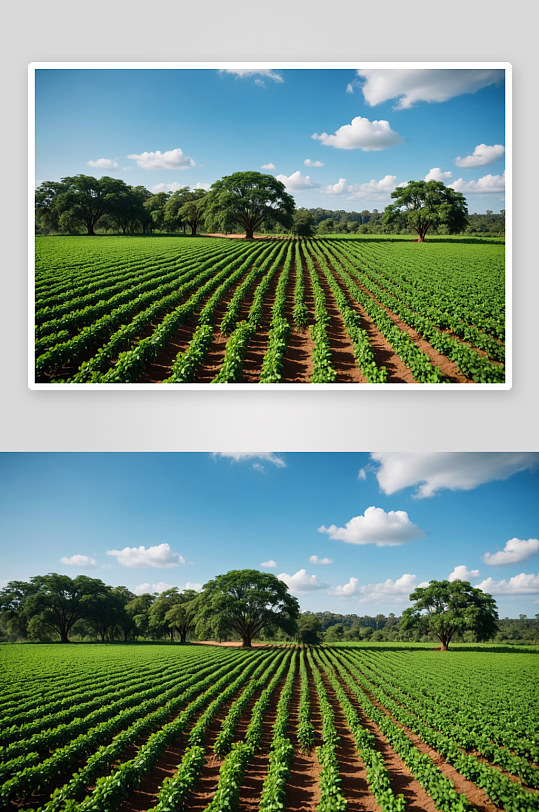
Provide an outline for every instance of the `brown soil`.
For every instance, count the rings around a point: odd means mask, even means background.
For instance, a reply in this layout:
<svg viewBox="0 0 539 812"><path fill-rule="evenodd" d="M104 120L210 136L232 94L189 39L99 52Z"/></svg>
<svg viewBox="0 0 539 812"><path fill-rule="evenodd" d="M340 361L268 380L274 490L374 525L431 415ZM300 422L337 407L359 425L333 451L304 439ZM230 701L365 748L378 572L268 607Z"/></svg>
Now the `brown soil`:
<svg viewBox="0 0 539 812"><path fill-rule="evenodd" d="M284 266L284 259L280 266L272 279L263 303L264 311L263 322L250 342L244 361L241 381L244 383L258 383L269 338L269 333L272 314L272 310L276 296L276 291L281 273Z"/></svg>
<svg viewBox="0 0 539 812"><path fill-rule="evenodd" d="M395 352L385 337L360 304L354 299L339 275L335 267L328 258L327 262L336 280L347 299L349 306L361 316L361 326L367 334L370 345L372 349L375 361L378 367L384 366L388 372L387 383L415 383L412 372Z"/></svg>
<svg viewBox="0 0 539 812"><path fill-rule="evenodd" d="M293 327L288 342L283 361L282 381L289 383L309 383L313 370L312 355L314 344L308 329L301 331ZM303 272L306 305L309 312L309 321L313 324L314 302L311 281L305 265L304 260L302 260L303 269L297 269L295 260L292 268L287 293L287 299L285 311L285 317L290 325L294 325L293 313L296 276L298 272Z"/></svg>
<svg viewBox="0 0 539 812"><path fill-rule="evenodd" d="M317 694L314 683L310 680L310 695L311 719L315 729L315 738L313 750L308 753L302 753L295 735L299 721L300 677L299 673L295 683L290 706L289 728L291 733L291 741L296 745L296 752L291 764L290 775L286 784L286 791L285 806L286 812L314 812L320 801L320 793L318 783L320 767L314 748L322 744L321 731L321 720Z"/></svg>
<svg viewBox="0 0 539 812"><path fill-rule="evenodd" d="M326 298L326 306L330 320L326 330L329 341L332 358L333 366L337 374L336 383L367 383L366 379L359 368L355 359L353 345L346 330L343 319L332 291L317 259L313 258L313 262L317 272L319 281Z"/></svg>
<svg viewBox="0 0 539 812"><path fill-rule="evenodd" d="M342 781L342 791L348 802L347 809L351 812L359 812L364 809L368 812L380 812L381 808L376 801L370 790L368 785L365 765L358 755L354 737L349 727L339 702L330 684L326 674L321 670L322 677L334 715L335 728L340 740L335 752L339 767L339 774Z"/></svg>
<svg viewBox="0 0 539 812"><path fill-rule="evenodd" d="M246 239L245 234L235 234L213 233L200 235L198 236L210 237L218 237L232 239ZM252 239L261 240L280 239L282 238L267 236L269 235L255 235Z"/></svg>
<svg viewBox="0 0 539 812"><path fill-rule="evenodd" d="M197 641L190 644L193 645L209 645L225 647L242 647L242 643L233 641L229 642L229 641L222 642L212 641ZM274 646L270 644L264 643L257 643L253 642L251 647L269 648Z"/></svg>
<svg viewBox="0 0 539 812"><path fill-rule="evenodd" d="M286 674L278 684L269 707L265 715L261 749L256 751L253 758L247 765L245 770L238 808L238 812L258 812L263 785L268 772L270 747L273 735L272 729L276 719L279 697L286 680Z"/></svg>
<svg viewBox="0 0 539 812"><path fill-rule="evenodd" d="M225 356L226 346L230 336L221 333L219 326L230 302L237 289L243 282L244 277L234 289L230 290L227 295L218 304L214 312L214 321L215 329L213 339L208 351L195 376L194 383L211 383L221 368ZM237 321L238 323L247 318L259 278L253 282L249 291L243 301Z"/></svg>
<svg viewBox="0 0 539 812"><path fill-rule="evenodd" d="M473 383L473 380L469 379L461 372L456 364L448 358L440 353L436 350L412 328L406 324L403 320L387 307L377 300L375 295L370 292L356 277L355 281L359 288L373 300L376 301L379 306L392 320L396 325L401 330L411 338L419 349L426 354L432 364L439 367L452 383Z"/></svg>
<svg viewBox="0 0 539 812"><path fill-rule="evenodd" d="M498 808L493 802L489 800L485 792L463 776L451 765L446 762L440 754L421 741L419 737L403 724L394 719L388 710L366 690L362 689L374 705L392 719L398 727L402 729L419 751L429 756L435 765L446 777L452 781L457 792L465 795L469 802L473 804L479 812L497 812Z"/></svg>

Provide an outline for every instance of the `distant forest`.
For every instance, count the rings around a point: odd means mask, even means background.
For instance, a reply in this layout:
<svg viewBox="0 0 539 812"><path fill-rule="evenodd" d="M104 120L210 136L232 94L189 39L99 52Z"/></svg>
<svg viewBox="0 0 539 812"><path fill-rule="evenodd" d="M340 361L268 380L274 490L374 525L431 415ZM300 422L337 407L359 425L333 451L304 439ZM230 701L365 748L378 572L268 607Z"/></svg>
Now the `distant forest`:
<svg viewBox="0 0 539 812"><path fill-rule="evenodd" d="M423 638L400 631L401 618L391 613L387 616L380 614L374 616L350 614L344 615L327 611L312 613L303 611L301 618L314 617L319 621L325 642L354 641L392 642L401 641L420 641L427 642L435 638L431 635ZM539 645L539 612L533 619L521 614L517 619L501 618L497 621L499 630L491 642L526 645ZM476 642L474 633L470 631L454 638L454 642Z"/></svg>
<svg viewBox="0 0 539 812"><path fill-rule="evenodd" d="M330 210L319 208L298 208L298 212L305 211L312 215L316 229L317 234L346 233L369 234L403 232L394 227L381 224L385 212L375 209L371 211L365 210L360 212L339 210ZM486 214L468 214L468 225L463 233L469 235L498 236L504 236L505 230L505 209L496 214L487 209ZM432 228L430 234L436 233L441 234L447 233L445 227L441 227L437 230ZM404 233L415 233L410 229L405 229Z"/></svg>

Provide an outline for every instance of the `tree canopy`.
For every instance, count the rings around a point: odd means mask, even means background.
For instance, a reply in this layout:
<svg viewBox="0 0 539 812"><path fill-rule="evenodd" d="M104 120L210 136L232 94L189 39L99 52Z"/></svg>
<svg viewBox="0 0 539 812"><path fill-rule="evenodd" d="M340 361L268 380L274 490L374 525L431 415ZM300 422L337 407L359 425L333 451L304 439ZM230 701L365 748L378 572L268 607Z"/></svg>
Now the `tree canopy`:
<svg viewBox="0 0 539 812"><path fill-rule="evenodd" d="M497 631L498 614L496 604L492 596L474 587L468 582L457 579L453 581L431 581L427 587L419 587L408 596L415 604L404 611L401 623L401 630L418 629L423 632L435 634L439 638L442 652L447 650L454 634L472 630L479 642L491 639Z"/></svg>
<svg viewBox="0 0 539 812"><path fill-rule="evenodd" d="M434 226L445 226L449 234L453 234L463 230L468 222L468 211L465 196L438 181L411 181L404 187L399 187L392 192L391 196L396 202L385 208L384 224L395 224L413 229L418 233L418 242L424 242L428 230Z"/></svg>
<svg viewBox="0 0 539 812"><path fill-rule="evenodd" d="M287 228L292 228L295 205L293 197L287 193L284 184L272 176L253 171L237 172L212 184L207 200L207 212L210 218L218 212L220 217L224 217L240 226L245 232L246 239L252 239L255 232L266 222L279 223Z"/></svg>
<svg viewBox="0 0 539 812"><path fill-rule="evenodd" d="M230 631L236 632L241 637L243 647L250 647L254 637L264 629L281 629L292 636L296 631L299 606L297 599L289 594L287 585L273 574L248 569L230 571L206 583L197 600L198 608L197 634L208 632L220 638Z"/></svg>

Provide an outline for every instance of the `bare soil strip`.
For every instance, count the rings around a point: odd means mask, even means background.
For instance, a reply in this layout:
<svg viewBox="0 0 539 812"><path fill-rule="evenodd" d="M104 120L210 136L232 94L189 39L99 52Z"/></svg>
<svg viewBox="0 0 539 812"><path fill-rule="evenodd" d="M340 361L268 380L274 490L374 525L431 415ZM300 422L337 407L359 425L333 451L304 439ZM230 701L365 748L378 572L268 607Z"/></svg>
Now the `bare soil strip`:
<svg viewBox="0 0 539 812"><path fill-rule="evenodd" d="M331 320L326 330L329 341L333 364L335 370L337 374L336 383L367 383L366 378L358 367L355 359L353 345L347 333L343 319L332 291L317 259L313 257L313 262L315 266L321 286L326 298L326 307Z"/></svg>
<svg viewBox="0 0 539 812"><path fill-rule="evenodd" d="M257 750L253 758L247 765L244 776L240 797L238 812L258 812L263 785L268 772L270 747L273 736L273 727L276 718L278 701L286 680L286 673L279 683L274 694L269 708L265 716L261 749Z"/></svg>
<svg viewBox="0 0 539 812"><path fill-rule="evenodd" d="M464 346L474 350L480 355L486 358L489 357L488 352L475 346L473 343L462 338L449 328L440 328L433 321L433 326L438 332L454 339ZM378 285L382 291L397 301L403 304L413 312L420 315L418 311L413 308L405 299L388 290L376 280L368 277L372 279L373 283ZM502 362L491 359L493 364L503 366ZM501 341L494 337L498 344L504 347L504 342ZM462 322L461 323L466 324L466 322ZM366 275L369 276L368 272Z"/></svg>
<svg viewBox="0 0 539 812"><path fill-rule="evenodd" d="M317 694L313 681L310 679L310 693L311 719L316 732L314 746L310 753L301 753L295 734L299 720L300 686L300 675L298 670L298 677L295 683L291 701L291 711L289 721L291 740L295 746L296 752L291 764L291 772L286 785L285 812L314 812L320 801L320 793L318 783L320 771L320 767L314 748L322 744L321 731L321 720Z"/></svg>
<svg viewBox="0 0 539 812"><path fill-rule="evenodd" d="M432 364L439 367L452 383L473 383L473 380L468 378L461 372L456 363L440 353L436 350L412 328L408 325L398 316L387 307L377 300L375 295L371 293L356 277L355 281L359 288L382 308L400 330L401 330L411 338L419 349L427 355Z"/></svg>
<svg viewBox="0 0 539 812"><path fill-rule="evenodd" d="M489 800L485 792L474 783L463 776L451 765L446 762L440 754L421 741L419 737L402 724L393 718L386 708L366 690L362 688L373 704L383 712L399 727L403 730L420 752L428 755L439 770L452 781L457 792L465 795L469 802L473 804L480 812L499 812L498 808L493 802ZM344 660L343 664L348 665Z"/></svg>
<svg viewBox="0 0 539 812"><path fill-rule="evenodd" d="M354 299L335 268L331 262L330 258L326 256L326 261L336 280L347 299L349 306L361 316L361 327L365 330L378 367L385 366L388 372L387 383L415 383L412 372L395 352L387 340L361 305Z"/></svg>
<svg viewBox="0 0 539 812"><path fill-rule="evenodd" d="M262 325L250 342L243 366L242 382L247 383L259 383L264 356L268 345L270 326L272 315L272 309L275 301L278 282L284 266L284 259L280 265L278 270L272 280L264 300L264 316Z"/></svg>
<svg viewBox="0 0 539 812"><path fill-rule="evenodd" d="M340 742L336 749L336 755L339 765L339 772L342 782L342 790L348 802L347 807L348 812L360 812L364 810L368 812L380 812L381 808L369 789L365 765L359 757L353 735L349 727L339 702L324 671L321 669L322 678L333 710L335 729L340 738Z"/></svg>
<svg viewBox="0 0 539 812"><path fill-rule="evenodd" d="M282 382L291 383L309 383L313 370L312 354L314 343L308 330L300 331L294 325L293 311L294 307L294 297L296 278L298 270L294 259L287 291L287 299L285 311L285 317L292 328L288 343L287 349L283 358L283 365ZM310 279L305 267L303 271L306 304L309 310L310 322L313 323L314 301Z"/></svg>
<svg viewBox="0 0 539 812"><path fill-rule="evenodd" d="M230 296L227 302L220 301L216 309L214 315L214 321L215 329L213 339L205 358L193 380L197 383L211 383L221 368L224 358L227 344L230 336L221 333L219 326L228 306L228 302L244 279L243 277ZM257 284L262 278L258 278L252 285L242 304L237 323L247 318L254 296Z"/></svg>

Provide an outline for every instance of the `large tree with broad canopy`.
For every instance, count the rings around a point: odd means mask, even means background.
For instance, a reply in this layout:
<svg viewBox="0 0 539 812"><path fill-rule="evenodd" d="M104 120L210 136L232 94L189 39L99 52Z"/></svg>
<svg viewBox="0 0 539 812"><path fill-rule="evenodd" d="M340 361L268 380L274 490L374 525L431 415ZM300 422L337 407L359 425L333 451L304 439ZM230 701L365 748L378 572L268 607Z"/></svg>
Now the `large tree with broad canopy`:
<svg viewBox="0 0 539 812"><path fill-rule="evenodd" d="M498 616L496 603L491 595L471 586L469 582L457 579L453 581L431 581L427 587L419 587L410 594L410 600L415 601L414 605L403 612L401 627L403 631L416 629L423 633L435 634L439 638L442 651L447 651L454 634L472 630L480 642L491 639L497 631Z"/></svg>
<svg viewBox="0 0 539 812"><path fill-rule="evenodd" d="M404 187L399 187L392 192L391 197L397 201L386 207L384 217L383 224L396 224L400 226L414 229L418 235L418 242L424 242L428 230L434 226L445 226L449 234L457 233L463 230L468 223L467 215L468 213L466 200L464 195L438 181L411 181Z"/></svg>
<svg viewBox="0 0 539 812"><path fill-rule="evenodd" d="M205 209L209 222L214 220L217 213L224 214L245 231L245 239L253 239L255 231L267 221L277 222L287 228L292 228L295 205L293 197L287 193L284 184L272 176L253 171L237 172L213 183L207 198Z"/></svg>
<svg viewBox="0 0 539 812"><path fill-rule="evenodd" d="M233 631L241 637L243 647L251 647L252 641L264 628L271 629L279 628L291 635L295 634L297 627L296 621L299 614L299 605L297 599L289 594L287 585L273 574L248 569L230 571L224 575L220 575L205 584L197 600L198 607L197 618L197 635L204 636L209 632L221 637Z"/></svg>

